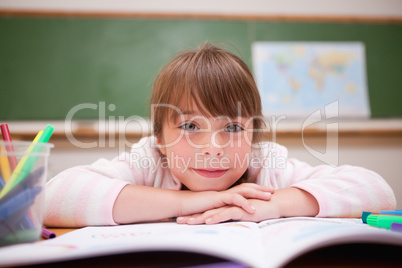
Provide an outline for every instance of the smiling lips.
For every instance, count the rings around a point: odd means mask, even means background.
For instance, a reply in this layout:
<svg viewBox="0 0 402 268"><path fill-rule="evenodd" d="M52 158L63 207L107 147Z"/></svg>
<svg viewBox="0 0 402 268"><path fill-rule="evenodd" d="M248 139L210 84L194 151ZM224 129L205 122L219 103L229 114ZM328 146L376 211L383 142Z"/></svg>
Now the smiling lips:
<svg viewBox="0 0 402 268"><path fill-rule="evenodd" d="M229 170L227 169L193 169L195 172L204 177L211 178L217 178L222 176Z"/></svg>

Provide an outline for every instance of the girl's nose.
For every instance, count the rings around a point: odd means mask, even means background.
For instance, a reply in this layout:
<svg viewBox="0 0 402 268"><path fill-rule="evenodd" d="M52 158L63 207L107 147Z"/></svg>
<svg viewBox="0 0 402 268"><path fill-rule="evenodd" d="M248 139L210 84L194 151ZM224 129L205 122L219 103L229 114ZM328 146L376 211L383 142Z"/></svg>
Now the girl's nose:
<svg viewBox="0 0 402 268"><path fill-rule="evenodd" d="M206 156L215 157L219 157L223 156L224 152L222 147L217 147L212 145L212 143L211 142L210 146L204 147L206 148L201 149L202 154Z"/></svg>
<svg viewBox="0 0 402 268"><path fill-rule="evenodd" d="M208 142L205 143L206 146L200 150L205 155L214 157L223 156L224 152L224 146L225 148L222 138L219 134L217 136L215 132L215 134L207 135L209 139Z"/></svg>

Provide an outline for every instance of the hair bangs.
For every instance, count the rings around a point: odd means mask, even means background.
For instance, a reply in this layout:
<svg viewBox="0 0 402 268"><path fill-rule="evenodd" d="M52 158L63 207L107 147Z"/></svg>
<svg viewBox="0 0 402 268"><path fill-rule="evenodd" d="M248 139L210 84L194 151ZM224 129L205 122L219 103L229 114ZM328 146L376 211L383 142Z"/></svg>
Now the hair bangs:
<svg viewBox="0 0 402 268"><path fill-rule="evenodd" d="M196 50L190 50L181 53L168 64L159 74L154 84L154 90L151 101L155 111L153 118L154 134L157 136L161 134L163 130L163 123L167 118L171 121L177 121L177 118L187 112L199 111L203 116L210 117L214 117L225 116L230 118L243 117L253 118L253 126L258 129L262 126L262 121L261 101L259 93L253 77L247 65L237 56L223 49L211 45L207 43L202 45ZM255 133L252 140L258 140L259 133Z"/></svg>
<svg viewBox="0 0 402 268"><path fill-rule="evenodd" d="M184 96L182 96L186 103L181 103L180 107L187 110L192 110L192 104L194 103L203 115L215 117L220 116L226 116L231 118L240 117L249 117L260 114L259 107L260 107L259 100L256 101L254 94L250 93L250 80L246 78L251 74L246 74L242 71L245 66L241 66L241 60L237 61L227 55L227 53L218 53L214 50L209 53L204 51L201 53L195 53L192 58L185 67L185 73L180 86ZM255 111L249 108L256 108Z"/></svg>

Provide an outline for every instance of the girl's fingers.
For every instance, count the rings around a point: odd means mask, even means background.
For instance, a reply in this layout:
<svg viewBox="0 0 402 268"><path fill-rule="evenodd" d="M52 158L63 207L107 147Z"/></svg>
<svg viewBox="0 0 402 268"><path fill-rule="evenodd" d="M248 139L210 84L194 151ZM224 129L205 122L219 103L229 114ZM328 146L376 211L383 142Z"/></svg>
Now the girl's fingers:
<svg viewBox="0 0 402 268"><path fill-rule="evenodd" d="M225 209L218 212L211 216L206 218L205 220L205 224L215 224L228 221L231 220L237 220L241 219L245 212L245 211L237 207L231 207L226 209Z"/></svg>
<svg viewBox="0 0 402 268"><path fill-rule="evenodd" d="M249 213L253 214L255 211L256 210L246 198L239 194L227 194L226 196L225 194L222 200L225 204L230 205L234 205L242 208Z"/></svg>
<svg viewBox="0 0 402 268"><path fill-rule="evenodd" d="M177 223L182 224L196 225L197 224L215 224L232 220L238 220L243 219L245 215L251 215L245 211L241 208L234 206L227 206L220 208L207 211L201 214L192 215L188 216L180 217L177 218Z"/></svg>
<svg viewBox="0 0 402 268"><path fill-rule="evenodd" d="M272 193L274 192L274 188L266 186L259 185L255 183L244 183L232 188L233 189L237 189L235 188L241 189L245 189L249 188L257 190L266 192L270 192Z"/></svg>
<svg viewBox="0 0 402 268"><path fill-rule="evenodd" d="M255 184L251 184L249 185L240 187L235 189L235 188L228 190L228 192L236 193L246 198L258 199L267 201L271 199L271 196L273 192L273 189L269 187L257 187L259 186Z"/></svg>
<svg viewBox="0 0 402 268"><path fill-rule="evenodd" d="M211 216L211 213L217 213L217 210L222 209L227 210L231 207L236 208L243 213L253 214L257 211L252 205L249 199L257 199L267 201L271 199L271 193L273 189L269 187L261 186L251 183L247 183L235 187L225 191L220 192L216 192L216 202L210 210L206 209L204 213L187 216L177 217L177 223L184 224L200 224L205 223L205 220ZM212 222L229 220L230 218L227 219L226 212L221 217L214 220Z"/></svg>
<svg viewBox="0 0 402 268"><path fill-rule="evenodd" d="M199 218L200 216L200 214L196 214L198 215L184 216L178 217L176 220L177 223L182 224L200 224L204 222L200 222ZM198 219L197 221L194 219ZM196 223L199 222L201 223Z"/></svg>
<svg viewBox="0 0 402 268"><path fill-rule="evenodd" d="M266 192L256 191L252 193L249 193L251 194L244 196L247 198L258 199L266 201L269 201L271 199L272 193L270 192Z"/></svg>
<svg viewBox="0 0 402 268"><path fill-rule="evenodd" d="M205 219L216 213L211 210L212 211L208 211L202 214L198 214L187 216L178 217L176 220L178 224L191 224L189 225L196 224L201 224L205 223Z"/></svg>
<svg viewBox="0 0 402 268"><path fill-rule="evenodd" d="M272 193L274 192L274 188L266 186L259 185L255 183L244 183L238 186L244 186L254 188L254 189L266 192L270 192Z"/></svg>

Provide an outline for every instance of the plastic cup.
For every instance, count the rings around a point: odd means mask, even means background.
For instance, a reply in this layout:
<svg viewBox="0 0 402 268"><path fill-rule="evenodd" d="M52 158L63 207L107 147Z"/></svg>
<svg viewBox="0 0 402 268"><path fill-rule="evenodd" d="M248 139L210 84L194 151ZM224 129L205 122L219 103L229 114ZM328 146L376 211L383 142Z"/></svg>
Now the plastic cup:
<svg viewBox="0 0 402 268"><path fill-rule="evenodd" d="M47 176L48 158L53 144L47 143L18 142L0 142L0 208L0 246L36 241L40 239L41 235L43 222L45 189Z"/></svg>

